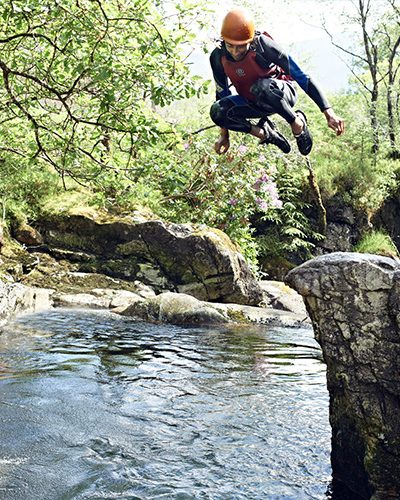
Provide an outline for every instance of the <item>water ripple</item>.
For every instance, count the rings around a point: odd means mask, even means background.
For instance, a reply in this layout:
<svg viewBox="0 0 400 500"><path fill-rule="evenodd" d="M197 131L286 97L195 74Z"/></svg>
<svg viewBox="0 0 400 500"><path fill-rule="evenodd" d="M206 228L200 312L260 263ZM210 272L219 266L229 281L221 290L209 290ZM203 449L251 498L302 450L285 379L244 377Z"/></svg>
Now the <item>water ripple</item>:
<svg viewBox="0 0 400 500"><path fill-rule="evenodd" d="M0 336L0 430L0 497L8 500L125 498L130 499L325 499L331 472L329 464L330 432L328 421L328 396L325 387L325 370L319 349L309 329L256 328L230 329L184 328L140 323L102 311L59 310L24 316L4 328Z"/></svg>

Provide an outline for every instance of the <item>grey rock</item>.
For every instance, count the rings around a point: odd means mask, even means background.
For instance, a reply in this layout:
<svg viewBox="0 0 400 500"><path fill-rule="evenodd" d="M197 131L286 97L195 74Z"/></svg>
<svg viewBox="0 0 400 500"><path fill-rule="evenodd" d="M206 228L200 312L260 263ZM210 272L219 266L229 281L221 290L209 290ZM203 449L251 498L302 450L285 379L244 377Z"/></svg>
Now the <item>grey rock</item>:
<svg viewBox="0 0 400 500"><path fill-rule="evenodd" d="M37 288L32 288L16 283L6 283L0 282L0 326L4 326L10 318L21 312L33 312L48 309L53 305L53 296L54 290Z"/></svg>
<svg viewBox="0 0 400 500"><path fill-rule="evenodd" d="M283 282L279 281L274 281L261 281L260 285L265 295L265 302L275 309L292 312L303 317L305 321L309 320L308 314L303 300L302 296Z"/></svg>
<svg viewBox="0 0 400 500"><path fill-rule="evenodd" d="M106 297L98 297L92 294L88 293L66 294L61 293L55 295L54 300L55 305L59 307L65 307L94 308L110 308L110 299Z"/></svg>
<svg viewBox="0 0 400 500"><path fill-rule="evenodd" d="M316 339L320 343L327 366L327 378L330 395L330 420L332 427L332 465L334 477L365 498L379 499L400 498L400 263L390 258L373 255L340 252L324 256L307 262L290 272L286 282L303 296L313 324Z"/></svg>
<svg viewBox="0 0 400 500"><path fill-rule="evenodd" d="M166 292L155 297L140 302L136 301L127 308L118 308L115 312L121 314L138 318L146 321L186 325L234 324L245 324L252 323L285 326L289 327L303 325L304 315L282 310L278 310L271 308L256 307L237 304L211 303L200 301L192 296L180 293Z"/></svg>
<svg viewBox="0 0 400 500"><path fill-rule="evenodd" d="M59 306L81 307L88 308L110 308L125 307L137 301L141 301L145 300L143 297L136 293L124 290L102 289L94 289L88 293L77 293L73 294L57 293L54 296L54 305Z"/></svg>
<svg viewBox="0 0 400 500"><path fill-rule="evenodd" d="M278 309L271 307L259 307L236 304L225 304L219 303L217 304L213 304L214 307L225 312L231 323L242 324L250 323L262 325L286 327L304 327L308 326L308 316L303 314L304 313L299 314L291 311Z"/></svg>
<svg viewBox="0 0 400 500"><path fill-rule="evenodd" d="M225 323L229 321L228 317L211 305L198 300L192 296L184 294L178 294L170 292L166 292L154 298L151 298L141 302L136 302L120 313L124 315L136 317L147 321L151 321L181 325L204 324L218 324Z"/></svg>
<svg viewBox="0 0 400 500"><path fill-rule="evenodd" d="M79 271L99 272L127 280L139 279L149 286L155 287L157 292L169 290L186 292L202 300L257 305L262 299L262 290L238 249L225 233L216 229L186 224L173 224L155 220L140 222L127 219L108 222L102 222L86 215L59 215L40 221L41 229L46 244L52 254L61 253L64 257L81 263ZM68 257L68 251L76 255Z"/></svg>
<svg viewBox="0 0 400 500"><path fill-rule="evenodd" d="M350 252L352 249L355 242L355 237L353 229L350 225L343 223L331 222L328 223L325 238L318 243L318 247L322 249L326 252L334 252L341 251Z"/></svg>

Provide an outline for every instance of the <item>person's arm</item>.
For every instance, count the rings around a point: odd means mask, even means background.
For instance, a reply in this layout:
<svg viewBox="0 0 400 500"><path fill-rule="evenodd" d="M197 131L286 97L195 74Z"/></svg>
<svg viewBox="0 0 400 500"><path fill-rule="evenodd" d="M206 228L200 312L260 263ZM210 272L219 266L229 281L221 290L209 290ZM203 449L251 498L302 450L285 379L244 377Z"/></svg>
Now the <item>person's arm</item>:
<svg viewBox="0 0 400 500"><path fill-rule="evenodd" d="M258 40L259 45L257 51L261 53L262 58L275 64L282 68L285 73L293 78L305 92L317 105L324 114L327 120L328 126L334 130L338 136L344 132L344 120L336 115L324 94L312 78L301 69L291 56L286 53L278 43L262 34Z"/></svg>
<svg viewBox="0 0 400 500"><path fill-rule="evenodd" d="M210 62L216 86L216 100L219 100L230 95L228 79L223 68L221 60L222 52L220 48L216 48L210 55ZM214 150L219 154L223 154L227 152L230 146L229 135L229 131L224 128L220 128L220 134L214 145Z"/></svg>
<svg viewBox="0 0 400 500"><path fill-rule="evenodd" d="M213 75L214 80L216 85L216 101L224 97L231 95L231 91L229 90L229 86L228 79L225 73L222 63L221 59L222 53L222 49L216 47L210 55L210 64L212 69Z"/></svg>
<svg viewBox="0 0 400 500"><path fill-rule="evenodd" d="M220 133L219 137L215 143L214 146L214 150L215 150L217 154L225 154L228 150L230 146L229 134L229 130L228 129L220 128Z"/></svg>

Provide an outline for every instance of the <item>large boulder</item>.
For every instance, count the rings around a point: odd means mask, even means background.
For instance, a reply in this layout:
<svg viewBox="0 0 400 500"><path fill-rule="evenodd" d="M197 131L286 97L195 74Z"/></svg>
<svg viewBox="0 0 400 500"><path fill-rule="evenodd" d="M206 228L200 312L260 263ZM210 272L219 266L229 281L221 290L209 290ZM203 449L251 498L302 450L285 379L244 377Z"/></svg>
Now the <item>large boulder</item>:
<svg viewBox="0 0 400 500"><path fill-rule="evenodd" d="M327 366L327 378L330 395L330 420L332 427L332 465L334 478L362 497L383 500L400 497L400 263L390 258L364 254L346 253L333 253L307 262L290 272L286 282L303 296L314 327L316 339L320 343Z"/></svg>
<svg viewBox="0 0 400 500"><path fill-rule="evenodd" d="M180 293L165 292L157 296L140 300L136 299L127 307L114 308L114 312L146 321L161 323L168 323L188 326L192 325L239 324L258 324L290 327L303 325L304 315L294 313L290 311L279 310L268 307L258 307L236 304L213 303L201 301L189 295Z"/></svg>
<svg viewBox="0 0 400 500"><path fill-rule="evenodd" d="M189 294L201 300L227 302L255 305L262 301L262 290L238 249L224 232L204 226L197 226L186 224L172 224L156 220L136 222L128 218L116 221L98 220L92 216L80 215L68 215L49 218L40 222L40 231L47 246L43 248L58 258L67 259L79 264L79 271L98 272L119 278L130 280L139 280L152 287L158 292L169 290Z"/></svg>
<svg viewBox="0 0 400 500"><path fill-rule="evenodd" d="M217 309L211 304L198 300L190 295L177 293L165 292L154 298L151 298L144 301L135 301L128 307L120 311L120 314L137 318L142 319L146 321L168 323L179 325L187 325L222 324L228 322L228 317Z"/></svg>

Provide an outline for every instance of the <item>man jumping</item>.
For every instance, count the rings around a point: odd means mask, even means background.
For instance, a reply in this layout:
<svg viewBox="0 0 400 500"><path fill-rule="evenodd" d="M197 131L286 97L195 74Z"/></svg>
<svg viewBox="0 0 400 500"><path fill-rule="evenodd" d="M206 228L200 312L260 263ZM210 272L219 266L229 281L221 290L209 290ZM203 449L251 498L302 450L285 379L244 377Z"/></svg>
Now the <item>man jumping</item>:
<svg viewBox="0 0 400 500"><path fill-rule="evenodd" d="M260 144L274 144L285 153L290 152L291 147L286 138L277 131L268 117L274 114L280 115L290 126L301 154L307 156L312 148L312 136L307 124L306 116L302 111L293 109L297 99L296 82L318 106L325 116L329 127L333 129L339 137L344 131L344 121L336 115L326 98L309 75L305 74L293 60L268 34L257 32L252 18L246 10L235 9L227 13L223 21L221 31L222 43L211 53L210 61L216 85L216 101L212 106L210 112L211 120L220 127L220 135L214 147L217 154L224 154L229 148L229 130L239 132L248 133L260 139ZM238 95L230 94L228 78L234 86ZM257 125L251 124L250 119L260 119Z"/></svg>

